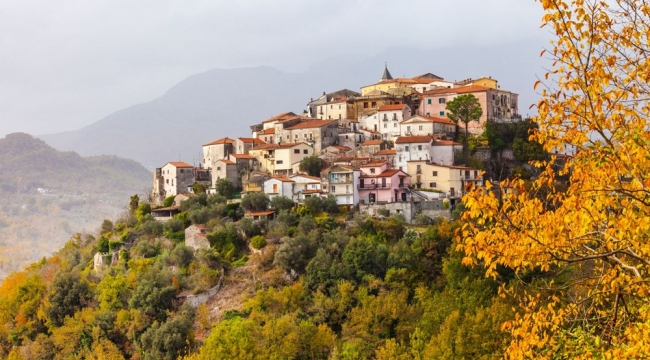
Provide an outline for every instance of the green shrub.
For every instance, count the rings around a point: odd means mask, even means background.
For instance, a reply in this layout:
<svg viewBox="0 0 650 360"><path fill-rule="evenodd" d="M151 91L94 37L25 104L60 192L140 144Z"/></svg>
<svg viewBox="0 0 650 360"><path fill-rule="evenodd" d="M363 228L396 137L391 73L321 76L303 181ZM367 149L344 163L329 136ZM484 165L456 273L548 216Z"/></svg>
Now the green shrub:
<svg viewBox="0 0 650 360"><path fill-rule="evenodd" d="M175 196L170 196L166 198L165 198L163 202L163 207L169 207L173 205L174 203Z"/></svg>
<svg viewBox="0 0 650 360"><path fill-rule="evenodd" d="M108 245L110 253L111 252L112 252L119 249L123 244L123 242L119 241L109 241Z"/></svg>
<svg viewBox="0 0 650 360"><path fill-rule="evenodd" d="M255 249L259 249L258 250L262 248L267 244L265 239L264 236L260 235L257 235L252 238L250 242L252 247Z"/></svg>
<svg viewBox="0 0 650 360"><path fill-rule="evenodd" d="M101 253L107 253L109 250L109 240L105 237L103 236L99 239L97 247L97 251Z"/></svg>

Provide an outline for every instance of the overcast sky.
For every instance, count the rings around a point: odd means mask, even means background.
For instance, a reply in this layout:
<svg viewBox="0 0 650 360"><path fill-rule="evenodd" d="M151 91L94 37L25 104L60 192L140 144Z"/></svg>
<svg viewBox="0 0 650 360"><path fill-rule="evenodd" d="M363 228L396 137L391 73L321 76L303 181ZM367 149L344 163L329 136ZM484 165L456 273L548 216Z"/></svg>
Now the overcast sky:
<svg viewBox="0 0 650 360"><path fill-rule="evenodd" d="M314 63L336 57L367 57L395 46L405 46L423 49L446 48L460 44L471 47L526 41L538 42L540 47L547 45L548 31L540 30L541 6L533 0L419 0L403 1L369 0L260 0L214 1L124 0L62 0L56 1L0 0L0 136L21 130L35 135L78 129L122 108L157 98L173 85L190 75L211 69L266 65L290 72L301 72Z"/></svg>

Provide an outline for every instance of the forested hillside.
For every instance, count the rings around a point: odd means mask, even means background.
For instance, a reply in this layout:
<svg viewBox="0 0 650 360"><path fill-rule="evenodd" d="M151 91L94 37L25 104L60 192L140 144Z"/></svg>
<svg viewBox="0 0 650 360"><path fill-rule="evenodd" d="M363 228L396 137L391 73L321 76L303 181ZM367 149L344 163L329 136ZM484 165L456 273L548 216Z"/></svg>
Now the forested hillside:
<svg viewBox="0 0 650 360"><path fill-rule="evenodd" d="M244 213L239 204L227 204L223 196L202 194L182 203L182 212L164 224L151 219L149 204L132 199L129 212L115 221L104 220L98 232L73 237L57 254L9 276L0 287L0 355L15 359L109 358L173 359L183 355L190 359L262 359L266 358L325 359L498 358L507 344L507 335L499 330L500 324L514 316L512 303L496 295L499 284L511 281L506 271L495 279L485 278L480 270L463 266L452 239L460 223L440 219L428 226L408 227L398 218L374 219L349 215L315 202L288 211L279 200L272 203L281 214L275 220L256 223L240 216ZM196 251L184 245L184 228L192 224L205 224L210 249ZM221 289L206 302L194 308L184 301L190 294L199 294L220 283L222 273ZM93 255L99 250L114 257L113 265L93 270ZM266 200L243 198L242 207L257 207Z"/></svg>
<svg viewBox="0 0 650 360"><path fill-rule="evenodd" d="M10 271L23 268L30 263L59 249L77 231L93 231L104 218L112 218L124 209L124 199L130 194L144 191L150 184L150 173L136 162L111 156L99 156L84 158L73 152L58 152L43 142L27 134L18 133L8 135L0 140L0 194L3 200L0 209L0 280Z"/></svg>

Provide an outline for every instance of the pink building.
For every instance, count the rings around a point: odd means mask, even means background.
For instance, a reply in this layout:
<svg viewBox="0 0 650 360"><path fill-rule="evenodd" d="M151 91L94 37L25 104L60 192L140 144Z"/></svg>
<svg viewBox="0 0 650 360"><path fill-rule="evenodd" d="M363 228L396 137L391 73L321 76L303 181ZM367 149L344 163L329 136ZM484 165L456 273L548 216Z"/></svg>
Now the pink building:
<svg viewBox="0 0 650 360"><path fill-rule="evenodd" d="M380 201L385 202L408 201L410 197L410 192L409 188L410 182L410 175L399 169L389 169L388 162L383 160L374 160L360 166L360 172L358 182L359 200L364 203L374 203Z"/></svg>
<svg viewBox="0 0 650 360"><path fill-rule="evenodd" d="M483 131L483 126L487 119L493 119L497 121L511 121L521 119L518 110L518 94L496 88L474 85L452 88L436 89L424 92L418 111L419 114L425 116L447 118L447 112L446 108L447 102L452 101L456 96L467 94L472 94L479 100L483 113L478 122L474 121L470 122L468 126L470 133L475 134L481 134ZM465 124L457 124L463 129Z"/></svg>

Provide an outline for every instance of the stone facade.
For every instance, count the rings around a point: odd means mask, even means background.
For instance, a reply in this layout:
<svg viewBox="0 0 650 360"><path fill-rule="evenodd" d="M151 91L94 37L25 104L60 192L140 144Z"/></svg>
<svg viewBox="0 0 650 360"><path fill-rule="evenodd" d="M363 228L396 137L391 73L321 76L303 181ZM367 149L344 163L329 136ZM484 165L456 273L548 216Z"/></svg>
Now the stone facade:
<svg viewBox="0 0 650 360"><path fill-rule="evenodd" d="M203 249L210 249L210 244L206 236L206 231L205 226L201 225L192 225L185 229L185 245L192 248L196 250Z"/></svg>

